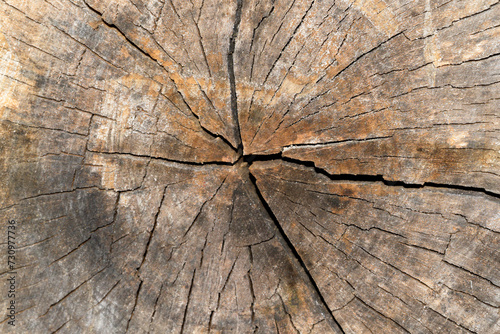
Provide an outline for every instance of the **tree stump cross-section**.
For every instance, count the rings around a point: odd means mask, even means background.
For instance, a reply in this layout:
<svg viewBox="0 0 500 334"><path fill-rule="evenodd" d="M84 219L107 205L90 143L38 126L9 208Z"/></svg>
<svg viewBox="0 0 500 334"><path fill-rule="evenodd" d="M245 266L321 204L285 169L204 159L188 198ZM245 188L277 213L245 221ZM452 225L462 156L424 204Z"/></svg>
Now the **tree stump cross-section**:
<svg viewBox="0 0 500 334"><path fill-rule="evenodd" d="M191 0L0 0L0 213L3 235L0 250L2 288L0 333L471 333L500 334L500 4L498 0Z"/></svg>

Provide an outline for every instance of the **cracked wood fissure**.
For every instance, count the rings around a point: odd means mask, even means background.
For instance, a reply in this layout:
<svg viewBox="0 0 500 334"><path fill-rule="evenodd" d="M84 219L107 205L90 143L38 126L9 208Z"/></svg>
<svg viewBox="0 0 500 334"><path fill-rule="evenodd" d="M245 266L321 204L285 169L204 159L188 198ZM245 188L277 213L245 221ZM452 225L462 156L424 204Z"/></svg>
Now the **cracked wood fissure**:
<svg viewBox="0 0 500 334"><path fill-rule="evenodd" d="M262 204L275 224L278 230L282 237L285 241L288 246L289 250L295 257L301 266L315 290L315 291L325 308L329 310L329 314L334 322L338 330L342 333L344 333L341 326L335 319L323 297L323 296L311 274L294 246L287 236L275 215L272 210L267 203L258 188L256 180L254 176L250 174L250 178L255 188L255 190Z"/></svg>
<svg viewBox="0 0 500 334"><path fill-rule="evenodd" d="M426 0L401 4L397 1L234 0L168 1L73 0L45 1L0 0L0 108L1 164L0 215L3 221L17 219L18 224L18 327L34 333L154 333L240 333L494 333L499 331L500 283L500 189L499 121L496 104L500 97L498 76L500 28L495 20L500 13L499 0L465 3L455 0L436 3Z"/></svg>
<svg viewBox="0 0 500 334"><path fill-rule="evenodd" d="M254 161L270 161L277 160L290 163L313 168L316 173L326 176L331 180L346 181L378 182L380 182L387 186L391 186L409 188L422 188L426 187L450 189L451 190L455 189L476 192L482 193L496 198L500 198L500 193L489 191L483 188L457 185L451 184L442 184L431 182L426 182L422 184L414 184L403 181L386 180L383 175L373 175L365 174L367 175L353 174L333 174L322 168L316 166L314 162L310 161L306 161L285 157L280 152L279 154L265 155L251 155L243 157L251 164Z"/></svg>
<svg viewBox="0 0 500 334"><path fill-rule="evenodd" d="M242 146L240 126L238 111L237 93L235 76L234 69L234 59L235 45L238 34L239 27L241 22L241 15L243 0L237 0L237 5L232 33L229 44L229 48L227 56L228 70L229 80L231 92L231 107L234 125L236 129L237 136L239 141L237 150L240 155L243 151L243 146Z"/></svg>

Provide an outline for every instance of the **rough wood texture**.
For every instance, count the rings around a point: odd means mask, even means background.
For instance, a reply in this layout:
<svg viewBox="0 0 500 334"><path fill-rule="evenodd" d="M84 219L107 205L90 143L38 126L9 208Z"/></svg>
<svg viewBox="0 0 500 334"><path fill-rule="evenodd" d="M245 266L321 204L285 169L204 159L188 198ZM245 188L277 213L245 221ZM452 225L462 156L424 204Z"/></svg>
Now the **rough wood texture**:
<svg viewBox="0 0 500 334"><path fill-rule="evenodd" d="M401 186L388 186L380 182L364 182L331 180L309 168L287 163L255 163L250 169L257 179L257 185L281 224L285 233L303 260L333 313L343 328L355 333L369 331L365 326L375 332L414 332L465 333L469 331L480 333L499 333L498 310L500 303L500 275L498 263L498 248L491 247L500 243L499 203L487 195L468 191L428 187L424 188L405 188ZM482 212L478 216L478 206Z"/></svg>
<svg viewBox="0 0 500 334"><path fill-rule="evenodd" d="M3 313L0 332L48 333L500 333L500 44L500 3L494 0L399 0L192 0L0 0L0 218L3 223L16 219L16 326L12 329ZM1 280L8 280L6 236L0 248ZM11 299L2 291L0 307L6 311Z"/></svg>

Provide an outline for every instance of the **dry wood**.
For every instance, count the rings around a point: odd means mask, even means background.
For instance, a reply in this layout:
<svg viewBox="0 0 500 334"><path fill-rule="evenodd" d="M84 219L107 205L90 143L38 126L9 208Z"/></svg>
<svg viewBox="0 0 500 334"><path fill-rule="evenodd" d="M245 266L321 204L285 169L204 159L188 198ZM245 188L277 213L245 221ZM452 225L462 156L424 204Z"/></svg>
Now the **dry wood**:
<svg viewBox="0 0 500 334"><path fill-rule="evenodd" d="M1 317L0 332L51 333L500 333L500 58L500 1L422 0L192 0L0 0L0 217L5 234L0 252L1 280L8 281L7 223L16 220L16 327L11 326L6 312ZM5 290L0 296L0 307L5 311L12 301Z"/></svg>

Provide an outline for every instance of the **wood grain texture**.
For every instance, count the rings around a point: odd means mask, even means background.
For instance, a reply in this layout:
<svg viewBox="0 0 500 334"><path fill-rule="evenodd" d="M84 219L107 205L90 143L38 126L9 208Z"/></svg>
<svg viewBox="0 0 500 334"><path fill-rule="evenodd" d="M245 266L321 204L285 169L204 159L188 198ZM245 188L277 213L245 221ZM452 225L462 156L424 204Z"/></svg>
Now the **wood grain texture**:
<svg viewBox="0 0 500 334"><path fill-rule="evenodd" d="M0 332L46 333L500 333L500 74L500 5L498 0L461 1L457 0L190 0L0 0L0 217L3 229L9 220L16 219L16 328L11 328L5 313L0 318ZM8 280L7 239L0 241L0 279ZM2 291L0 305L5 311L11 300Z"/></svg>

